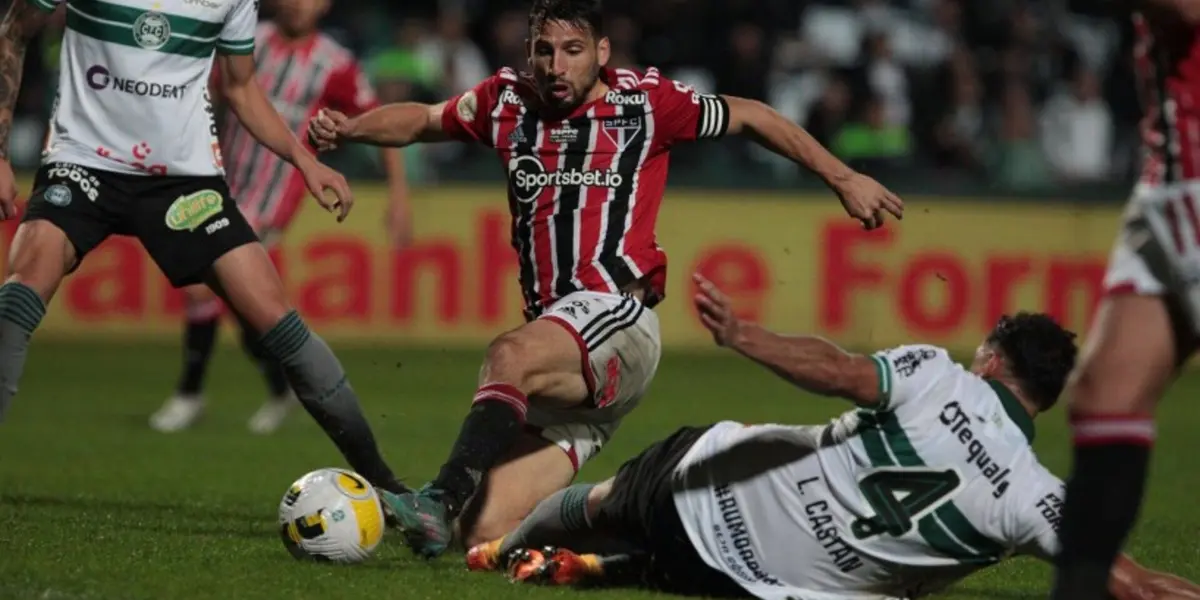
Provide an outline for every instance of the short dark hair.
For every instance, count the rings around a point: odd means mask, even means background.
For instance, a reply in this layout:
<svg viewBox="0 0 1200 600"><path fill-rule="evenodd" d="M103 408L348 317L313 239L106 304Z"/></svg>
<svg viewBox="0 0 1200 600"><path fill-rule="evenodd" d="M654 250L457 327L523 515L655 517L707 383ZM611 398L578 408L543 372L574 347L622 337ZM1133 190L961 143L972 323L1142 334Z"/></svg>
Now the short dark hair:
<svg viewBox="0 0 1200 600"><path fill-rule="evenodd" d="M1062 327L1048 314L1021 311L1015 314L1002 316L987 338L986 343L1001 353L1023 390L1042 412L1048 410L1056 404L1077 357L1076 334Z"/></svg>
<svg viewBox="0 0 1200 600"><path fill-rule="evenodd" d="M529 26L531 32L537 31L546 23L552 21L563 21L584 28L589 29L596 38L603 37L603 12L601 0L533 0L529 16Z"/></svg>

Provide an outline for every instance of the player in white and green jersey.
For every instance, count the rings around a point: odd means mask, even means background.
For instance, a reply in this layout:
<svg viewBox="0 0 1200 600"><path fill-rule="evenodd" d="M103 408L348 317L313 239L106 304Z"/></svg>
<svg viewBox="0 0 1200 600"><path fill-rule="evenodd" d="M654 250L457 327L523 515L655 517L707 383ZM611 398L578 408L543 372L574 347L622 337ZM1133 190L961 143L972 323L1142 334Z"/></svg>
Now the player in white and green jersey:
<svg viewBox="0 0 1200 600"><path fill-rule="evenodd" d="M867 356L848 353L822 338L778 335L734 318L728 300L708 282L698 278L697 309L716 339L808 391L849 399L859 406L826 426L750 425L729 421L706 427L685 427L623 465L615 477L599 485L576 485L546 500L509 536L471 550L467 564L479 570L507 567L514 578L562 583L595 583L633 574L646 584L668 592L721 597L753 596L770 600L856 600L917 597L939 590L975 571L1020 554L1050 560L1058 551L1057 527L1064 496L1062 482L1039 463L1031 447L1034 416L1054 406L1076 357L1075 336L1045 315L1026 313L1003 317L979 349L969 369L954 363L944 349L927 345L905 346ZM1191 585L1123 560L1113 590L1119 599L1132 599L1139 590ZM596 552L615 543L621 551ZM551 550L530 550L544 545L561 546Z"/></svg>
<svg viewBox="0 0 1200 600"><path fill-rule="evenodd" d="M223 101L255 139L298 169L317 200L344 219L353 201L343 176L316 161L277 113L256 81L253 54L258 0L13 0L0 27L0 219L14 218L17 191L8 157L8 138L26 48L56 9L66 11L59 85L44 156L9 255L9 276L0 289L0 417L15 395L31 338L62 279L77 268L88 253L111 235L135 236L175 288L204 282L217 291L259 337L262 354L282 364L292 389L358 472L385 489L404 491L382 458L339 361L290 306L275 268L231 196L224 178L207 83L215 60L220 63ZM330 203L323 196L329 188L339 200Z"/></svg>

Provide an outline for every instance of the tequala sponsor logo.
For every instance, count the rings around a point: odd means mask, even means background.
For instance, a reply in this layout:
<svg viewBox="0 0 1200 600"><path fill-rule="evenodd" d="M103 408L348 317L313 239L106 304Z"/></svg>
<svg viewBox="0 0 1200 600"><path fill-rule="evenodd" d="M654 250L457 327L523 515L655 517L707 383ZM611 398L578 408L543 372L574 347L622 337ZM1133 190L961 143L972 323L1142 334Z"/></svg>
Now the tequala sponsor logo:
<svg viewBox="0 0 1200 600"><path fill-rule="evenodd" d="M168 228L177 231L193 231L210 218L222 212L223 198L221 194L213 190L202 190L192 194L180 197L170 205L166 213L165 222Z"/></svg>

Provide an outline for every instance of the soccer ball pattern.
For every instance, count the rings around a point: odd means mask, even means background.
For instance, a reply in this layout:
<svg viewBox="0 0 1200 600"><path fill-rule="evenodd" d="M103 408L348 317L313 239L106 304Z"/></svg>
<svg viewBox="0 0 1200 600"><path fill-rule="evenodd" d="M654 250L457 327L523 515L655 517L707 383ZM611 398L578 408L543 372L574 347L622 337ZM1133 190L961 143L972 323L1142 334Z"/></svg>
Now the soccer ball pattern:
<svg viewBox="0 0 1200 600"><path fill-rule="evenodd" d="M291 485L283 497L279 506L279 524L281 539L288 550L296 559L352 563L361 562L370 556L382 538L384 527L384 515L377 492L363 477L351 471L334 468L326 468L310 472Z"/></svg>

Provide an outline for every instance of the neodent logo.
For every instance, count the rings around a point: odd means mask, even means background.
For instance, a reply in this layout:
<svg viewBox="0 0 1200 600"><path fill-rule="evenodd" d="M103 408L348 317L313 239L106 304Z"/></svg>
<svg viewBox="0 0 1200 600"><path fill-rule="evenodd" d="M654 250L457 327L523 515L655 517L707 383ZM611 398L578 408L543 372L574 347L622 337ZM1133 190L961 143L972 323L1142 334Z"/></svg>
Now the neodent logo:
<svg viewBox="0 0 1200 600"><path fill-rule="evenodd" d="M174 85L149 82L141 80L116 77L104 66L97 65L89 68L86 74L87 84L94 90L112 89L126 94L143 97L178 99L184 95L187 89L187 85Z"/></svg>

